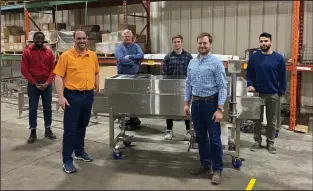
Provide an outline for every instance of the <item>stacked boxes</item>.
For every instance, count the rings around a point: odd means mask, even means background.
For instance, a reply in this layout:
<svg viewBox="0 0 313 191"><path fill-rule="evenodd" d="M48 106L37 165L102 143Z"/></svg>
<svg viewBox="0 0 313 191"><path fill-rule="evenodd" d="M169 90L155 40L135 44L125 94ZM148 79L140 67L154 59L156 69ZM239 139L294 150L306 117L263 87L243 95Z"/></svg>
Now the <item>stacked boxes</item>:
<svg viewBox="0 0 313 191"><path fill-rule="evenodd" d="M15 25L11 26L2 26L1 33L1 52L21 52L26 48L25 37L25 33L23 30L23 28Z"/></svg>

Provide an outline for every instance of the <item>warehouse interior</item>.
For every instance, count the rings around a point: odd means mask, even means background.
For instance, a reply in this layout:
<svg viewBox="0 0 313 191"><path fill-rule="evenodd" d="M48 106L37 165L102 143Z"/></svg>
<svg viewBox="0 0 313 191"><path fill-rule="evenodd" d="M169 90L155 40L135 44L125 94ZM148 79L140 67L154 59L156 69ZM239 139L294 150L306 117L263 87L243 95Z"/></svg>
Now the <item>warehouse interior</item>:
<svg viewBox="0 0 313 191"><path fill-rule="evenodd" d="M313 114L313 1L154 1L128 0L48 1L36 0L34 1L1 1L1 66L1 181L2 189L154 189L201 189L208 190L223 189L270 190L275 189L312 190L312 136ZM24 81L20 71L21 55L26 46L32 43L32 35L39 30L43 31L47 39L47 45L53 52L56 58L71 46L72 34L75 29L83 29L89 33L89 48L97 53L100 67L100 90L105 88L105 79L116 74L116 62L113 49L120 40L120 32L125 28L130 29L137 37L137 42L145 53L145 58L142 62L141 73L159 75L163 58L159 55L164 55L172 50L171 37L180 33L184 37L183 47L192 54L197 54L196 39L201 32L209 32L213 38L212 53L226 57L238 57L242 64L241 76L245 78L245 70L250 49L259 48L258 36L263 32L271 33L273 37L272 48L284 56L287 67L287 91L281 101L281 131L276 139L278 152L274 156L265 151L252 153L249 148L253 141L253 135L249 132L240 132L240 155L245 159L240 170L233 169L231 157L225 155L225 168L223 184L216 186L211 185L206 176L196 177L188 174L188 170L197 164L197 149L187 152L188 143L181 140L184 133L184 128L177 128L177 137L171 141L163 141L166 122L162 119L142 119L143 128L133 134L141 139L125 151L122 160L115 160L109 146L109 119L107 114L93 116L87 129L86 146L97 160L88 164L77 162L80 172L69 176L63 172L61 166L62 129L63 111L57 108L57 95L54 89L53 112L53 127L58 140L53 141L42 139L30 146L26 141L29 133L28 122L27 94ZM38 111L38 124L43 124L42 112ZM184 127L183 122L179 121L173 126ZM38 136L43 137L43 128ZM119 131L117 123L114 131ZM251 179L255 181L251 189ZM152 57L159 54L158 58Z"/></svg>

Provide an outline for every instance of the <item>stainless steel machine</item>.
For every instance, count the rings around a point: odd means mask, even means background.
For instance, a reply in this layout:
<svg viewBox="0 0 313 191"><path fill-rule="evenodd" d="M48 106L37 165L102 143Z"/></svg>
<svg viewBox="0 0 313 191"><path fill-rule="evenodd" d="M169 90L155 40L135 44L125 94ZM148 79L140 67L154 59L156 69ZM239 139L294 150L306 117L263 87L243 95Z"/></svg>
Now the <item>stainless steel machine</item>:
<svg viewBox="0 0 313 191"><path fill-rule="evenodd" d="M132 137L125 133L125 117L177 119L186 119L184 111L185 77L155 75L115 75L105 79L105 89L95 96L93 111L95 114L100 113L109 113L109 132L110 146L113 151L113 157L116 159L122 159L122 152L118 144L121 140L125 146L130 146ZM237 153L233 157L233 164L234 168L240 168L242 159L239 158L240 150L240 123L244 120L251 119L249 120L260 119L261 109L263 104L263 100L255 94L250 95L247 91L246 80L236 75L241 72L241 62L230 60L228 66L228 71L231 75L228 79L228 94L227 103L225 104L224 119L234 124L231 133L231 140L229 144L232 145L229 150ZM116 136L114 136L114 120L121 117L121 132ZM192 139L188 150L193 147L196 139Z"/></svg>

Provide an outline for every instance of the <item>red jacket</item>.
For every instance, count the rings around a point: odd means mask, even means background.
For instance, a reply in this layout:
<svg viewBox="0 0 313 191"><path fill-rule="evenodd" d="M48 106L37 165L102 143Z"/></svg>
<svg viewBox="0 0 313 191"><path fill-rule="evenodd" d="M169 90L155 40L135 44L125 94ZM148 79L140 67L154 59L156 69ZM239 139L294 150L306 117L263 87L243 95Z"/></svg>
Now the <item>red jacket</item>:
<svg viewBox="0 0 313 191"><path fill-rule="evenodd" d="M27 79L29 83L34 84L38 81L44 81L50 85L55 75L53 72L55 65L55 58L51 50L46 48L44 45L41 49L36 48L33 44L25 49L22 55L21 66L21 72L23 76Z"/></svg>

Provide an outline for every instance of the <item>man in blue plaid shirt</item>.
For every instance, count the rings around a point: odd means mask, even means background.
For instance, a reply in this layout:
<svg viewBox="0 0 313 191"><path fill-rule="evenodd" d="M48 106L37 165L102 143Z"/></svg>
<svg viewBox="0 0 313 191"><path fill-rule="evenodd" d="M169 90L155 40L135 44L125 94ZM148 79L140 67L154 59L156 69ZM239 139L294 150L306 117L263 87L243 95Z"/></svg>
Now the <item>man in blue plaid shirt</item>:
<svg viewBox="0 0 313 191"><path fill-rule="evenodd" d="M173 51L169 53L164 57L163 68L163 74L167 75L178 76L182 76L186 77L187 75L187 68L189 63L192 58L192 55L185 50L183 48L183 38L181 35L177 35L173 37L172 36L172 41ZM173 119L166 119L167 129L165 137L166 140L171 140L173 136ZM191 137L190 132L190 120L185 120L186 132L184 140L190 140Z"/></svg>
<svg viewBox="0 0 313 191"><path fill-rule="evenodd" d="M220 122L223 117L223 106L227 97L227 82L225 69L222 61L210 53L212 42L212 36L208 33L201 33L197 38L197 48L199 53L197 57L191 60L188 66L186 82L185 97L185 103L184 110L187 116L190 116L190 103L191 107L192 119L199 148L200 162L200 167L190 172L195 175L201 174L213 170L212 184L220 184L222 180L221 174L223 170L223 153L221 139L221 127Z"/></svg>

